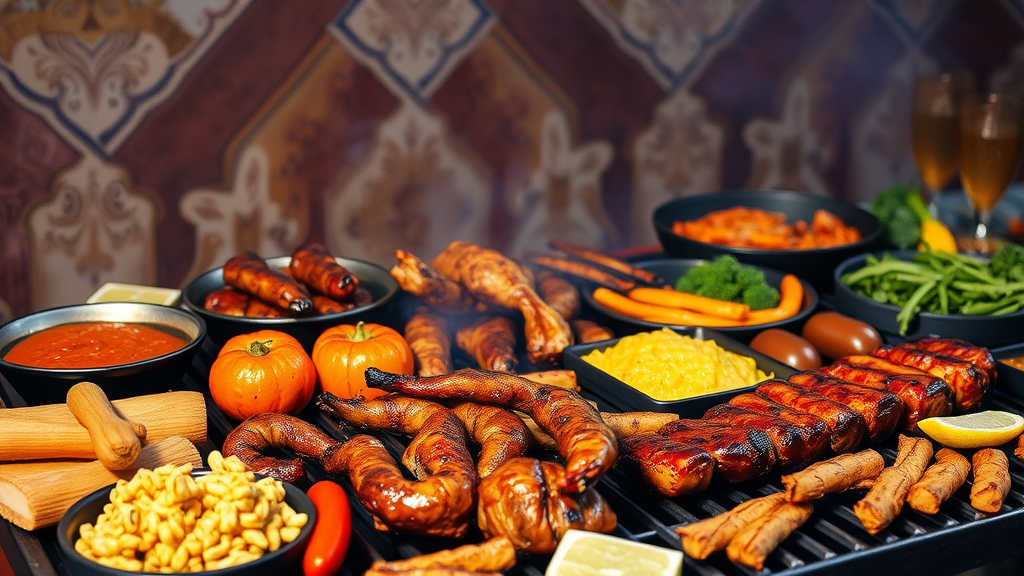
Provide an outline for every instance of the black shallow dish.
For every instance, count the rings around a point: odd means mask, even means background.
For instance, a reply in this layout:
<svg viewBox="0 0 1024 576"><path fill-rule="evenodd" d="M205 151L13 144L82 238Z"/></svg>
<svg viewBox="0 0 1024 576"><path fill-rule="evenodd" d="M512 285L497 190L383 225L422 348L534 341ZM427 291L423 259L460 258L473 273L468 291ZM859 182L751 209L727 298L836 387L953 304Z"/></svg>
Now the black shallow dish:
<svg viewBox="0 0 1024 576"><path fill-rule="evenodd" d="M0 358L17 342L31 334L59 325L86 322L110 322L143 323L154 328L165 330L188 341L184 347L168 354L137 362L107 367L79 369L63 369L41 368L15 364L0 360L0 372L29 406L65 402L68 389L79 382L88 381L98 384L110 399L115 399L180 389L182 377L191 364L206 334L207 328L203 319L188 311L160 305L141 303L100 303L61 307L31 314L0 327Z"/></svg>
<svg viewBox="0 0 1024 576"><path fill-rule="evenodd" d="M751 326L735 327L714 327L714 330L744 342L748 342L761 331L770 328L780 328L798 332L806 320L818 306L818 293L808 282L801 280L804 290L804 302L801 311L793 317L779 321ZM630 317L611 310L594 300L592 288L581 289L583 298L594 311L605 317L615 334L628 334L666 327L683 329L688 327L657 323ZM659 259L633 263L636 267L653 272L671 285L690 268L706 261L693 259ZM785 273L767 268L759 267L765 274L766 281L771 285L778 288Z"/></svg>
<svg viewBox="0 0 1024 576"><path fill-rule="evenodd" d="M996 349L991 351L996 362L997 368L997 378L995 384L1002 391L1024 398L1024 370L1013 367L1003 361L1010 358L1024 357L1024 343L1017 344Z"/></svg>
<svg viewBox="0 0 1024 576"><path fill-rule="evenodd" d="M332 326L360 321L371 322L385 322L389 317L392 303L399 290L398 285L387 270L373 263L348 258L336 258L337 262L349 270L358 278L360 287L369 290L373 299L370 304L340 313L298 318L261 318L232 316L210 312L202 306L207 295L226 286L223 277L223 267L211 270L197 277L184 288L182 296L182 305L205 319L208 324L211 338L220 345L232 337L260 330L279 330L296 338L309 351L322 332ZM290 256L265 259L268 266L276 270L286 268L290 262Z"/></svg>
<svg viewBox="0 0 1024 576"><path fill-rule="evenodd" d="M653 212L653 220L657 235L666 252L673 257L711 259L722 254L732 254L742 262L793 273L808 281L820 290L831 291L833 280L831 272L839 263L852 256L873 249L881 238L882 228L878 220L870 213L856 206L836 199L795 192L772 190L733 190L706 194L676 199L661 205ZM674 234L671 229L674 222L692 220L713 212L738 206L785 213L790 224L802 219L809 224L818 209L827 210L860 231L862 238L858 242L836 247L807 250L770 250L725 246L696 241Z"/></svg>
<svg viewBox="0 0 1024 576"><path fill-rule="evenodd" d="M684 418L701 418L710 408L723 403L740 394L754 390L755 385L679 400L669 401L657 400L630 386L618 379L584 361L582 357L594 350L603 350L618 343L621 338L576 345L565 349L563 357L565 368L575 371L581 387L599 396L623 411L650 411L675 413ZM700 340L713 340L725 350L753 358L757 367L766 373L778 378L786 378L798 371L755 351L724 334L708 329L698 328L673 328L676 332Z"/></svg>
<svg viewBox="0 0 1024 576"><path fill-rule="evenodd" d="M265 574L283 576L301 573L303 555L311 537L316 519L315 506L302 490L288 483L283 483L286 493L285 500L296 512L308 514L308 520L297 538L290 543L284 544L277 550L251 562L227 568L201 572L205 574L215 574L219 576L231 576ZM64 557L70 566L71 572L77 576L118 576L137 575L141 573L112 568L92 561L78 553L73 547L79 536L79 527L85 523L95 523L104 506L110 502L110 494L113 484L83 497L64 514L56 530L58 544ZM210 474L209 469L193 470L192 477Z"/></svg>
<svg viewBox="0 0 1024 576"><path fill-rule="evenodd" d="M922 312L911 322L905 335L899 335L899 324L896 319L900 307L879 303L855 292L840 281L843 275L863 268L868 254L861 254L840 264L835 270L835 305L838 311L872 325L889 340L911 340L931 336L959 338L981 346L993 347L1002 346L1021 341L1024 328L1024 311L998 316L979 316L954 314L946 315ZM900 259L910 260L916 251L889 251L888 253ZM881 258L882 253L875 253L875 257Z"/></svg>

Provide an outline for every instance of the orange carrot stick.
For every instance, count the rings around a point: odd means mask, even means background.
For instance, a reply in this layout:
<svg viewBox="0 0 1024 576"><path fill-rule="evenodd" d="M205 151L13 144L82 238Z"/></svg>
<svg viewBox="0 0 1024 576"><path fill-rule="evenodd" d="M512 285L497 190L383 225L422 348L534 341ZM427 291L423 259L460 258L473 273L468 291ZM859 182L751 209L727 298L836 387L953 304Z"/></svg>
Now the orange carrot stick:
<svg viewBox="0 0 1024 576"><path fill-rule="evenodd" d="M612 310L624 315L649 321L677 325L716 327L742 326L740 321L721 318L689 311L677 308L670 308L637 301L605 288L600 287L594 290L593 296L596 301Z"/></svg>
<svg viewBox="0 0 1024 576"><path fill-rule="evenodd" d="M780 301L779 306L775 308L751 311L742 325L753 325L779 321L795 316L802 308L804 296L803 286L799 279L793 275L785 275L782 280L780 286Z"/></svg>
<svg viewBox="0 0 1024 576"><path fill-rule="evenodd" d="M639 302L673 308L680 308L713 316L734 320L744 320L750 312L750 307L744 304L715 299L678 291L644 287L638 287L628 292L628 297Z"/></svg>

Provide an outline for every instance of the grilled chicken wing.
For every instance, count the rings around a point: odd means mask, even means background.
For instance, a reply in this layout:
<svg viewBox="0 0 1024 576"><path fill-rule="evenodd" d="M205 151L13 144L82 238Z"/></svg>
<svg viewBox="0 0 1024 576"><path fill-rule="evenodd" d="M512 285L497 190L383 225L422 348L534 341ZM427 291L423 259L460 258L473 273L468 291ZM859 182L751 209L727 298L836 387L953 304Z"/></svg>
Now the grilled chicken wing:
<svg viewBox="0 0 1024 576"><path fill-rule="evenodd" d="M851 408L863 417L867 430L868 440L873 442L889 435L896 429L904 410L902 402L895 394L882 390L865 387L814 372L800 372L788 378L789 382Z"/></svg>
<svg viewBox="0 0 1024 576"><path fill-rule="evenodd" d="M815 415L823 420L829 428L830 445L833 452L838 454L851 451L859 445L866 433L866 427L863 416L846 406L782 380L775 379L762 382L755 390L756 394L788 407Z"/></svg>
<svg viewBox="0 0 1024 576"><path fill-rule="evenodd" d="M763 430L767 433L776 452L777 460L781 466L788 468L808 463L824 450L829 440L825 423L816 417L809 415L817 421L815 427L811 428L791 421L778 415L767 413L770 408L765 408L766 412L761 412L731 404L724 404L711 408L702 418L708 421ZM752 394L746 395L766 404L771 402ZM771 403L783 410L788 410L780 405Z"/></svg>
<svg viewBox="0 0 1024 576"><path fill-rule="evenodd" d="M553 361L559 359L564 348L573 343L572 334L567 322L538 296L530 287L527 280L517 265L500 253L456 240L434 259L433 265L436 270L462 285L474 296L484 302L520 311L524 317L527 354L531 362Z"/></svg>
<svg viewBox="0 0 1024 576"><path fill-rule="evenodd" d="M396 250L397 262L390 272L403 290L415 296L428 305L444 312L458 314L486 309L470 295L462 285L445 277L412 254L401 250Z"/></svg>
<svg viewBox="0 0 1024 576"><path fill-rule="evenodd" d="M506 461L523 455L529 446L530 435L523 421L511 412L498 407L468 402L463 402L453 406L452 410L465 427L469 435L481 448L477 464L477 471L480 478L485 477Z"/></svg>
<svg viewBox="0 0 1024 576"><path fill-rule="evenodd" d="M535 553L552 553L568 528L607 533L613 531L617 524L617 518L601 495L590 487L577 494L567 494L560 487L573 483L566 478L565 468L558 464L527 458L515 458L506 462L481 481L478 491L479 497L478 523L486 537L508 536L517 549Z"/></svg>
<svg viewBox="0 0 1024 576"><path fill-rule="evenodd" d="M598 412L575 391L548 385L540 385L511 374L468 369L460 370L447 375L424 378L383 372L375 368L368 368L365 373L367 385L374 388L426 398L452 398L501 405L527 413L556 440L559 452L566 461L565 485L563 489L569 492L581 492L596 481L613 467L618 455L617 444L613 433L604 423Z"/></svg>
<svg viewBox="0 0 1024 576"><path fill-rule="evenodd" d="M920 420L928 417L949 415L952 410L952 389L941 379L908 367L897 365L885 359L864 355L856 355L842 358L829 366L824 367L819 371L828 375L869 387L891 391L899 396L905 407L899 428L905 431L913 431ZM900 373L904 370L913 370L921 373Z"/></svg>
<svg viewBox="0 0 1024 576"><path fill-rule="evenodd" d="M357 277L344 267L339 264L323 244L315 243L308 243L299 247L293 252L289 265L289 269L292 276L313 290L332 299L341 301L348 300L353 295L359 284Z"/></svg>
<svg viewBox="0 0 1024 576"><path fill-rule="evenodd" d="M900 344L898 348L910 348L924 350L929 352L970 362L987 375L989 383L994 383L996 376L996 364L993 356L988 348L974 345L963 340L951 338L924 338L918 340Z"/></svg>
<svg viewBox="0 0 1024 576"><path fill-rule="evenodd" d="M619 437L619 445L622 456L621 461L629 468L637 472L652 486L665 496L674 497L684 494L704 490L710 482L714 468L714 461L712 455L701 447L683 444L660 434Z"/></svg>
<svg viewBox="0 0 1024 576"><path fill-rule="evenodd" d="M776 456L771 441L765 432L757 429L712 422L702 420L680 419L667 424L658 432L682 444L701 448L709 452L715 460L715 467L718 473L729 482L740 482L766 474L776 462Z"/></svg>
<svg viewBox="0 0 1024 576"><path fill-rule="evenodd" d="M570 320L570 325L574 335L576 343L582 344L611 339L615 337L611 330L592 321L580 319Z"/></svg>
<svg viewBox="0 0 1024 576"><path fill-rule="evenodd" d="M404 332L404 337L413 352L417 374L421 376L434 376L448 373L452 371L451 351L451 344L446 321L442 317L432 314L424 307L419 307L407 323Z"/></svg>
<svg viewBox="0 0 1024 576"><path fill-rule="evenodd" d="M260 257L251 251L230 258L223 268L224 282L262 300L268 304L300 314L310 311L312 307L312 301L307 290L296 281L284 274L270 269Z"/></svg>
<svg viewBox="0 0 1024 576"><path fill-rule="evenodd" d="M979 406L988 387L989 381L985 373L970 362L937 354L920 349L910 349L885 345L876 349L872 355L927 372L942 379L954 390L954 406L959 410L966 411Z"/></svg>
<svg viewBox="0 0 1024 576"><path fill-rule="evenodd" d="M578 314L580 310L580 295L575 286L560 276L544 269L536 275L537 283L537 292L544 301L563 318L568 321L573 320Z"/></svg>
<svg viewBox="0 0 1024 576"><path fill-rule="evenodd" d="M456 336L457 345L463 350L472 355L482 369L504 372L514 372L518 365L518 361L515 354L515 330L511 320L501 316L484 316L458 329Z"/></svg>

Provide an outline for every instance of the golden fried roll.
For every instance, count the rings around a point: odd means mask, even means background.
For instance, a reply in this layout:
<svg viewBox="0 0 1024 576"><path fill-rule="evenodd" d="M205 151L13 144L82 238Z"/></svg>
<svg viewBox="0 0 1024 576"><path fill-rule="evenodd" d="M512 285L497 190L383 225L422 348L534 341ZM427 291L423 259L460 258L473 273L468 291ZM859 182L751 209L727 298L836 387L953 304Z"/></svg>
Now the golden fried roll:
<svg viewBox="0 0 1024 576"><path fill-rule="evenodd" d="M518 374L519 376L539 384L551 385L573 390L580 391L575 371L571 370L560 369L558 370L549 370Z"/></svg>
<svg viewBox="0 0 1024 576"><path fill-rule="evenodd" d="M445 568L465 571L470 573L503 571L511 568L516 562L515 548L508 537L501 536L484 541L479 544L469 544L452 549L389 562L378 560L373 563L368 574L384 574L405 573L412 570Z"/></svg>
<svg viewBox="0 0 1024 576"><path fill-rule="evenodd" d="M245 311L245 316L249 317L272 318L284 318L292 316L288 310L281 309L270 305L256 298L250 298Z"/></svg>
<svg viewBox="0 0 1024 576"><path fill-rule="evenodd" d="M236 316L244 316L251 300L249 295L239 290L227 286L219 290L209 293L204 300L204 309L215 313Z"/></svg>
<svg viewBox="0 0 1024 576"><path fill-rule="evenodd" d="M358 287L359 282L356 276L337 262L324 245L317 243L307 243L296 249L292 255L289 267L292 276L309 287L313 290L338 301L348 300Z"/></svg>
<svg viewBox="0 0 1024 576"><path fill-rule="evenodd" d="M515 353L515 331L512 321L502 316L486 316L470 324L459 328L456 335L456 340L458 347L472 355L482 369L503 372L514 372L519 363Z"/></svg>
<svg viewBox="0 0 1024 576"><path fill-rule="evenodd" d="M1014 454L1019 458L1024 459L1024 433L1019 438L1018 436L1017 446L1015 449Z"/></svg>
<svg viewBox="0 0 1024 576"><path fill-rule="evenodd" d="M786 497L790 502L804 502L820 498L826 494L845 491L865 479L876 477L884 467L884 461L881 455L874 450L869 449L853 454L843 454L824 461L813 464L798 472L782 476L781 480L786 489Z"/></svg>
<svg viewBox="0 0 1024 576"><path fill-rule="evenodd" d="M684 494L702 491L710 484L714 467L714 461L710 453L701 448L682 444L667 437L654 433L646 435L618 438L621 457L620 462L641 475L649 484L665 496L674 497Z"/></svg>
<svg viewBox="0 0 1024 576"><path fill-rule="evenodd" d="M653 412L601 412L602 419L614 433L617 438L652 434L656 434L668 423L679 420L679 416L673 413Z"/></svg>
<svg viewBox="0 0 1024 576"><path fill-rule="evenodd" d="M731 510L704 520L676 528L675 530L681 537L683 550L688 556L700 560L705 559L715 552L725 549L733 539L735 535L751 523L787 502L782 492L745 501Z"/></svg>
<svg viewBox="0 0 1024 576"><path fill-rule="evenodd" d="M594 342L615 338L611 330L592 321L580 319L575 319L569 322L575 337L576 342L581 344Z"/></svg>
<svg viewBox="0 0 1024 576"><path fill-rule="evenodd" d="M296 314L302 314L312 310L312 301L308 292L303 286L285 274L270 269L260 257L252 252L246 252L230 259L223 267L223 275L225 283L258 298L268 304L289 310Z"/></svg>
<svg viewBox="0 0 1024 576"><path fill-rule="evenodd" d="M983 512L996 513L1001 509L1003 502L1011 487L1011 479L1009 473L1009 463L1007 457L1001 450L993 448L985 448L976 452L972 459L974 478L970 496L972 507Z"/></svg>
<svg viewBox="0 0 1024 576"><path fill-rule="evenodd" d="M886 528L900 512L912 486L920 480L932 457L933 449L930 440L900 435L898 443L898 454L893 466L882 470L877 477L875 483L863 499L854 504L853 511L869 533L876 534Z"/></svg>
<svg viewBox="0 0 1024 576"><path fill-rule="evenodd" d="M451 351L451 344L446 321L440 316L430 313L426 307L419 307L404 329L404 337L413 352L415 363L415 368L419 376L434 376L448 373L452 371Z"/></svg>
<svg viewBox="0 0 1024 576"><path fill-rule="evenodd" d="M354 302L339 302L329 297L319 294L312 294L311 298L313 302L313 307L317 314L321 315L338 313L347 311L352 309L356 306Z"/></svg>
<svg viewBox="0 0 1024 576"><path fill-rule="evenodd" d="M793 532L809 519L813 511L811 503L791 503L787 502L758 518L741 530L732 540L726 549L729 559L734 562L758 570L762 570L767 557Z"/></svg>
<svg viewBox="0 0 1024 576"><path fill-rule="evenodd" d="M926 514L936 514L939 510L941 504L953 495L966 480L971 468L971 464L966 458L955 451L947 448L941 448L936 454L937 462L929 467L919 481L912 486L907 498L907 502L913 509Z"/></svg>
<svg viewBox="0 0 1024 576"><path fill-rule="evenodd" d="M538 293L547 304L566 320L570 321L576 317L580 310L580 298L579 293L575 286L560 276L547 270L543 270L536 275Z"/></svg>

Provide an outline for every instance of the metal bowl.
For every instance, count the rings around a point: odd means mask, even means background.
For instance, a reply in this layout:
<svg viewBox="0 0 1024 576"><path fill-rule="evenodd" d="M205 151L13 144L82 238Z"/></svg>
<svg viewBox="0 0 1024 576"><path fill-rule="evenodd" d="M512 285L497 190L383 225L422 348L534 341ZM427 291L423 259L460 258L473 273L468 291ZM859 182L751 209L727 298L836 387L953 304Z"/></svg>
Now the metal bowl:
<svg viewBox="0 0 1024 576"><path fill-rule="evenodd" d="M799 332L807 318L816 310L819 301L817 292L808 282L801 280L804 290L804 301L801 310L795 316L779 321L749 326L733 327L716 327L712 329L743 342L748 342L761 331L770 328L778 328ZM685 327L647 321L627 316L611 310L593 299L593 289L583 289L582 293L584 301L596 312L606 318L615 334L622 335L666 327L681 329ZM660 259L634 263L637 267L654 273L671 285L690 268L707 261L691 259ZM778 288L785 273L767 268L756 266L764 272L766 281L771 285Z"/></svg>
<svg viewBox="0 0 1024 576"><path fill-rule="evenodd" d="M218 570L204 571L203 574L215 574L219 576L232 576L246 574L273 574L279 576L301 573L302 557L311 537L316 519L316 510L314 504L302 490L289 483L283 483L286 492L285 502L297 512L308 514L308 520L297 538L291 542L284 544L276 551L267 553L254 561ZM104 506L110 502L110 494L113 484L82 498L65 513L57 527L57 540L63 556L69 565L70 572L79 576L117 576L138 575L139 573L112 568L90 560L75 550L74 543L79 537L79 527L85 523L95 523ZM203 469L192 472L193 477L209 474L210 470Z"/></svg>
<svg viewBox="0 0 1024 576"><path fill-rule="evenodd" d="M209 326L210 336L219 346L232 337L261 330L278 330L294 336L309 352L319 335L328 328L336 325L360 321L373 322L386 322L389 318L393 302L399 291L398 285L387 270L373 263L354 259L336 258L337 262L349 270L358 278L360 287L368 290L373 298L370 304L346 311L332 314L294 318L270 318L231 316L208 311L203 306L207 295L226 286L223 277L223 267L211 270L197 277L184 288L181 305L202 317ZM276 270L287 268L291 260L288 256L266 259L267 266Z"/></svg>
<svg viewBox="0 0 1024 576"><path fill-rule="evenodd" d="M870 213L856 206L836 199L795 192L772 190L733 190L706 194L676 199L661 205L653 212L653 221L658 237L667 254L675 257L712 259L722 254L732 254L741 262L793 273L808 281L820 290L831 291L833 283L832 271L840 263L850 257L873 249L881 238L882 228L878 220ZM693 220L713 212L738 206L784 213L790 223L802 220L809 223L818 209L825 209L861 232L861 239L857 242L837 247L805 250L771 250L726 246L697 241L672 233L672 226L675 221Z"/></svg>
<svg viewBox="0 0 1024 576"><path fill-rule="evenodd" d="M0 372L29 405L35 405L65 402L67 391L75 384L82 381L95 382L112 399L155 393L179 388L184 374L192 362L199 347L206 335L206 323L196 315L181 309L147 303L100 303L76 305L51 309L31 314L0 327ZM7 362L1 359L17 342L34 333L60 325L84 322L109 322L142 323L174 334L188 341L184 347L170 353L142 361L106 367L77 369L40 368Z"/></svg>

